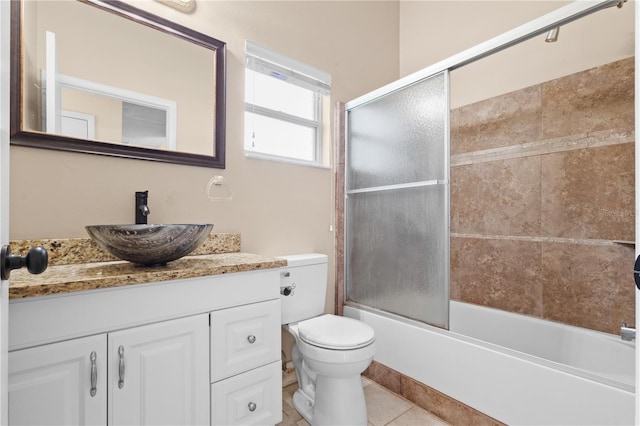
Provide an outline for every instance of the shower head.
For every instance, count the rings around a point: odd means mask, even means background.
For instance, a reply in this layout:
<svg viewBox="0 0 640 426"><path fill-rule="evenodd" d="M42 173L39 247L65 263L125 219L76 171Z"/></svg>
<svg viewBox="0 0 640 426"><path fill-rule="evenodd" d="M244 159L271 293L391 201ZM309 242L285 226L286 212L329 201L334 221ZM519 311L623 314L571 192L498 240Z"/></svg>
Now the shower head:
<svg viewBox="0 0 640 426"><path fill-rule="evenodd" d="M548 32L546 37L545 40L546 42L551 43L556 42L558 39L559 31L560 27L555 27Z"/></svg>

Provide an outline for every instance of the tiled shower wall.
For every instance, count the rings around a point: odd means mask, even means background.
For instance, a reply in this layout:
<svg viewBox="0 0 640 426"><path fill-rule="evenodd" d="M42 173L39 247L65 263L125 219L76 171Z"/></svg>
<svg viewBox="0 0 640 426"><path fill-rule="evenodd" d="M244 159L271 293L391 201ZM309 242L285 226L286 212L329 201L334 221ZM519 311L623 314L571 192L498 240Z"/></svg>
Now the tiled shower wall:
<svg viewBox="0 0 640 426"><path fill-rule="evenodd" d="M611 333L618 333L621 323L635 324L633 268L634 248L629 242L635 240L634 165L634 57L623 60L462 107L451 111L451 299L538 317Z"/></svg>

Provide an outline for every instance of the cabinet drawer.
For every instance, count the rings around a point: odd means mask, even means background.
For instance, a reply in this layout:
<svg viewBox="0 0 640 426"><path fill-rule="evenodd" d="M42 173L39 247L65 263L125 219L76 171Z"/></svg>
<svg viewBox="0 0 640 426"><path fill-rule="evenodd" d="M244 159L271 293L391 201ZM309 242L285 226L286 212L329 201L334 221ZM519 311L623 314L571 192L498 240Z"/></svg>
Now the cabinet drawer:
<svg viewBox="0 0 640 426"><path fill-rule="evenodd" d="M269 364L211 385L211 408L213 425L259 425L278 424L282 419L282 411L281 366L280 361Z"/></svg>
<svg viewBox="0 0 640 426"><path fill-rule="evenodd" d="M211 312L211 351L211 380L214 382L251 369L279 360L281 348L280 299Z"/></svg>

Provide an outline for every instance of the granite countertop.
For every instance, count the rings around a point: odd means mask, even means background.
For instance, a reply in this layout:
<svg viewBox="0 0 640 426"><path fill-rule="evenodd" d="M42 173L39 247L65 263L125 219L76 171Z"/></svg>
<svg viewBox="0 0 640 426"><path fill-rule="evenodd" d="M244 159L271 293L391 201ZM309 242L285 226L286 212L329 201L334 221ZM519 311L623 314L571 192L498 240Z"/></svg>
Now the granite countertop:
<svg viewBox="0 0 640 426"><path fill-rule="evenodd" d="M12 253L25 253L25 248L40 245L49 251L49 266L45 272L39 275L29 274L24 268L12 271L9 281L9 299L15 299L97 289L101 289L172 280L283 267L287 265L286 260L240 252L240 241L239 234L211 234L208 240L192 255L173 261L162 267L147 267L124 261L115 260L95 245L92 240L81 238L58 240L35 240L11 241Z"/></svg>

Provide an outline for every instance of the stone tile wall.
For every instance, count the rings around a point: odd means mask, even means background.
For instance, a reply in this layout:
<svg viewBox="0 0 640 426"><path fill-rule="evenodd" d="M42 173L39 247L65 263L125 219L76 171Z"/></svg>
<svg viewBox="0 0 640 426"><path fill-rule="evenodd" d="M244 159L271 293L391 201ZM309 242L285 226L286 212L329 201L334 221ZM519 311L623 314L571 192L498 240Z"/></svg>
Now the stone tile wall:
<svg viewBox="0 0 640 426"><path fill-rule="evenodd" d="M634 161L634 57L623 60L453 110L451 116L451 299L497 308L617 334L622 321L634 325L633 245L621 242L635 240Z"/></svg>

